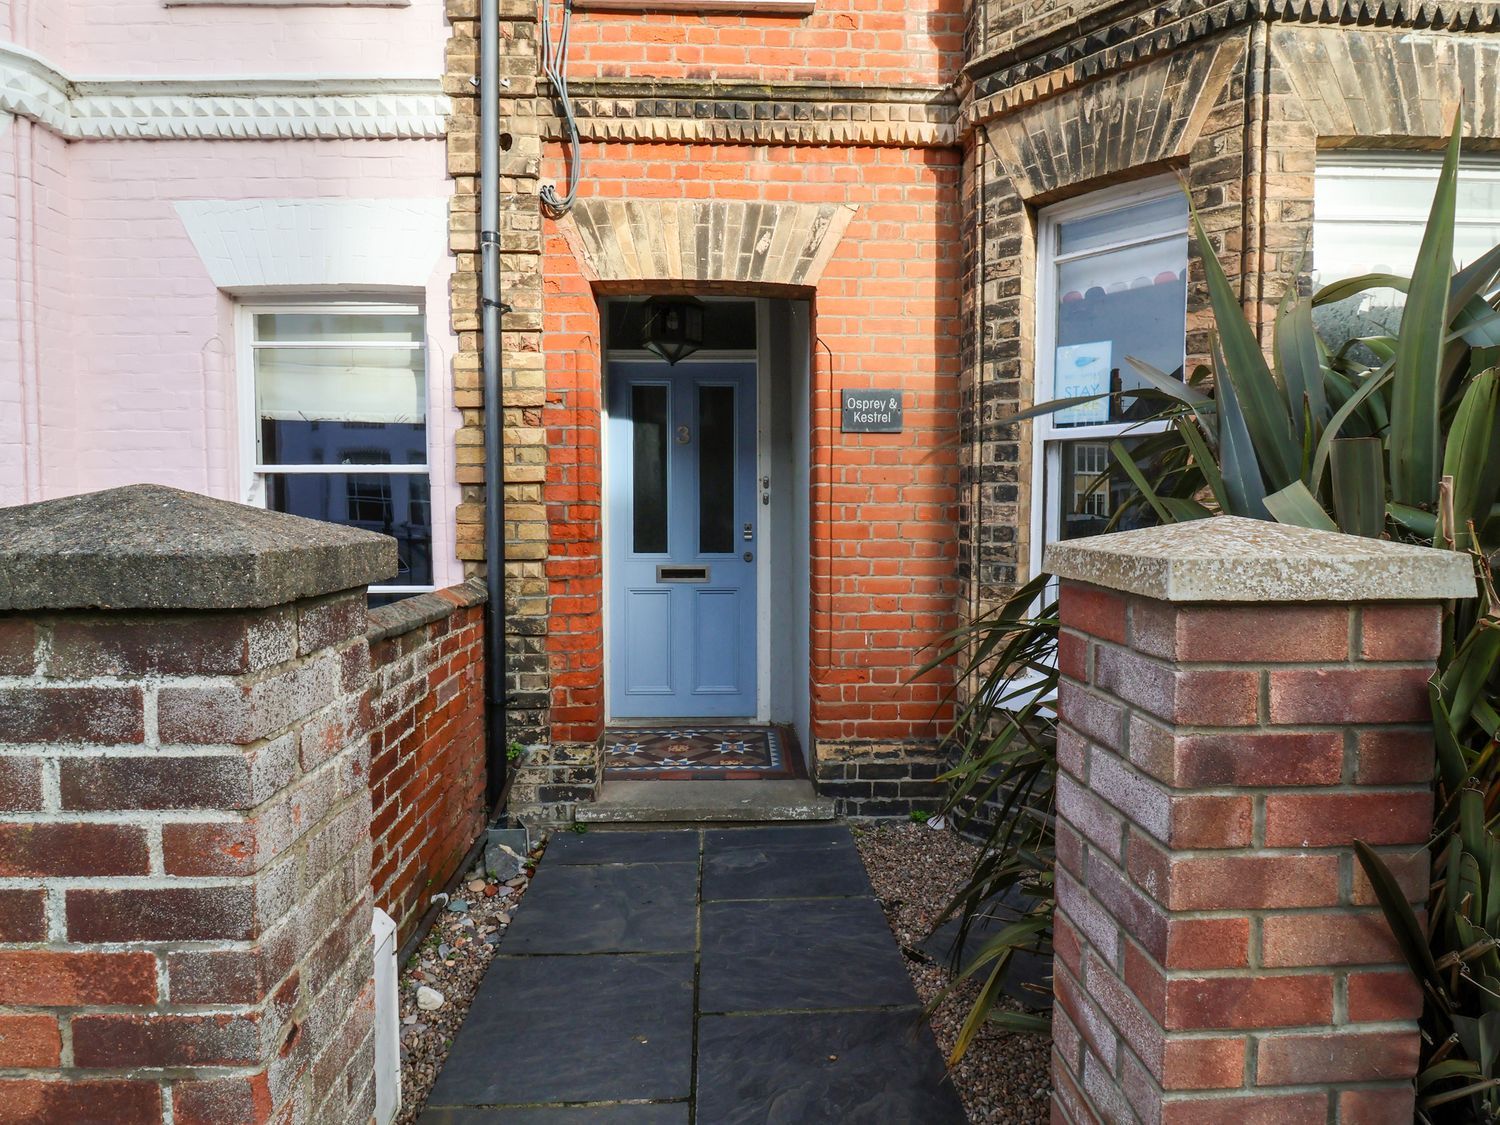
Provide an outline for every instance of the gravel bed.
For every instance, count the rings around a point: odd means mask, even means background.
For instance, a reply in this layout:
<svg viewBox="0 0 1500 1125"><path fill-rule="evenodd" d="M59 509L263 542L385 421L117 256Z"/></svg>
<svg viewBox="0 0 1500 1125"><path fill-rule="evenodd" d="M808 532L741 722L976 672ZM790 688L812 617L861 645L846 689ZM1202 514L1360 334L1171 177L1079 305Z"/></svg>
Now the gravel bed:
<svg viewBox="0 0 1500 1125"><path fill-rule="evenodd" d="M969 873L980 849L951 831L915 824L855 828L856 843L884 911L903 952L918 995L924 1003L931 1001L952 978L947 966L933 962L919 948ZM982 1029L952 1075L971 1122L1024 1125L1050 1120L1050 1037ZM950 1052L979 988L977 981L966 981L933 1012L932 1029L945 1056Z"/></svg>
<svg viewBox="0 0 1500 1125"><path fill-rule="evenodd" d="M423 942L401 970L399 978L402 1103L394 1125L412 1125L422 1111L432 1087L514 911L531 881L525 874L501 883L487 877L481 861L459 884ZM418 993L427 987L442 995L441 1006L426 1012L418 1006ZM533 861L541 856L541 848L530 853Z"/></svg>

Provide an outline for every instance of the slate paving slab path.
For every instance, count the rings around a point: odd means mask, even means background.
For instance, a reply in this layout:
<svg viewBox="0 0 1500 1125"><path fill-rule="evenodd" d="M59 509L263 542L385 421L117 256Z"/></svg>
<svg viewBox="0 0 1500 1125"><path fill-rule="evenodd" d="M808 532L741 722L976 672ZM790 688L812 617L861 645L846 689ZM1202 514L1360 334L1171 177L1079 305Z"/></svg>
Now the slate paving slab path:
<svg viewBox="0 0 1500 1125"><path fill-rule="evenodd" d="M421 1125L810 1125L817 1122L957 1124L966 1120L846 825L593 832L554 836L430 1095Z"/></svg>

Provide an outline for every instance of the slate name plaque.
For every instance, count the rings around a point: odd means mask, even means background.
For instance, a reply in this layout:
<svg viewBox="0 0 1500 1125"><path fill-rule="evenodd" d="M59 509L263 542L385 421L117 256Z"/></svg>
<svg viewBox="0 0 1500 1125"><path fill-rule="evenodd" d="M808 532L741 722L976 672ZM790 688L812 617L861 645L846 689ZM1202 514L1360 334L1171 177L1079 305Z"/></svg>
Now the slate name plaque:
<svg viewBox="0 0 1500 1125"><path fill-rule="evenodd" d="M898 433L903 431L903 392L892 390L869 389L865 390L846 390L842 392L842 433Z"/></svg>

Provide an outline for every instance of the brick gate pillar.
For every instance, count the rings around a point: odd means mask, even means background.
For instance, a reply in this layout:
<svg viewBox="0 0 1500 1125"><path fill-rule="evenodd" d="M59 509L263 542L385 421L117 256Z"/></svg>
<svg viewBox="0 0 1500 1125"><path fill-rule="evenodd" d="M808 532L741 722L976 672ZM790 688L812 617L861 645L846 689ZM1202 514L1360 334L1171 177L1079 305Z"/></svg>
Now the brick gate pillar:
<svg viewBox="0 0 1500 1125"><path fill-rule="evenodd" d="M268 1121L367 1122L374 1107L365 585L396 571L392 539L154 486L131 487L0 511L0 1121L241 1125Z"/></svg>
<svg viewBox="0 0 1500 1125"><path fill-rule="evenodd" d="M1418 905L1426 897L1433 761L1427 682L1440 646L1440 599L1474 595L1471 565L1460 555L1236 518L1220 518L1059 544L1049 549L1046 569L1062 578L1058 749L1054 1052L1054 1108L1060 1119L1181 1125L1411 1122L1421 994L1405 967L1350 845L1356 838L1376 847Z"/></svg>

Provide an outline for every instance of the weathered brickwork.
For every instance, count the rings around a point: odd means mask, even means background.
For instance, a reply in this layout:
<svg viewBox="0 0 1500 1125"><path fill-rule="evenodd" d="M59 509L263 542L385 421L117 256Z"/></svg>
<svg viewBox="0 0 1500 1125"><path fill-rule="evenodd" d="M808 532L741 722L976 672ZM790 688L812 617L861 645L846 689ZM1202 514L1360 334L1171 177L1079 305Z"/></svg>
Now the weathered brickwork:
<svg viewBox="0 0 1500 1125"><path fill-rule="evenodd" d="M1465 94L1470 133L1482 147L1500 140L1500 109L1479 92L1493 85L1493 45L1500 30L1500 8L1489 2L1449 7L1270 5L1003 3L981 0L970 9L970 85L962 104L966 205L965 287L964 437L966 478L963 558L971 606L989 605L1030 575L1032 511L1030 425L1008 426L1004 419L1033 402L1037 211L1043 206L1151 174L1179 173L1252 322L1267 342L1276 306L1308 266L1317 154L1328 147L1436 149L1447 130L1447 107ZM1187 368L1206 361L1210 318L1195 246L1189 246Z"/></svg>
<svg viewBox="0 0 1500 1125"><path fill-rule="evenodd" d="M856 819L865 818L907 817L914 813L934 813L941 809L948 787L937 779L946 768L946 756L934 748L925 752L905 742L890 745L849 743L845 742L829 749L816 763L818 792L834 799L837 815Z"/></svg>
<svg viewBox="0 0 1500 1125"><path fill-rule="evenodd" d="M1030 426L1006 421L1034 401L1038 213L1044 206L1150 175L1180 174L1215 249L1263 338L1282 294L1306 266L1317 151L1333 146L1434 148L1446 128L1445 105L1467 89L1472 134L1486 144L1500 139L1491 58L1500 7L1490 2L1450 6L1146 3L839 0L805 17L593 11L575 15L568 64L586 169L578 209L559 223L542 214L537 187L564 178L556 104L538 74L535 2L503 3L505 202L506 338L509 626L512 704L527 741L587 744L603 719L599 297L684 292L808 298L816 318L814 397L853 380L909 379L930 427L897 462L912 478L893 482L884 443L841 440L820 405L814 419L813 716L816 761L835 763L856 746L908 744L918 762L942 734L941 682L906 685L914 654L944 621L982 611L1031 575L1035 487ZM651 231L673 223L783 225L792 206L854 210L827 259L725 266L675 251ZM472 0L450 0L456 36L448 83L464 115L449 138L456 175L473 170ZM471 489L459 517L467 558L480 561L477 355L458 359L470 391L458 453ZM1196 248L1189 245L1187 367L1207 361L1210 319ZM467 309L474 305L472 195L461 190L454 223ZM537 785L590 788L573 750L539 752ZM906 561L873 559L885 530ZM887 600L861 614L846 607L872 596Z"/></svg>
<svg viewBox="0 0 1500 1125"><path fill-rule="evenodd" d="M532 0L501 0L500 70L509 83L502 117L501 158L501 296L514 310L504 316L502 344L504 431L506 622L506 687L512 737L526 744L546 739L550 684L544 639L547 630L546 533L541 496L546 459L539 416L546 394L541 359L541 216L538 209L541 137L535 96L538 82L536 7ZM454 103L448 138L449 169L456 182L450 233L457 264L453 284L453 315L460 342L453 369L455 400L463 421L455 436L457 470L464 497L456 513L458 553L471 573L483 572L483 410L479 348L477 61L478 0L447 0L451 32L444 87Z"/></svg>
<svg viewBox="0 0 1500 1125"><path fill-rule="evenodd" d="M271 1121L364 1122L374 1110L368 663L363 589L250 611L0 614L0 947L0 1026L7 1076L0 1080L0 1120L231 1125Z"/></svg>
<svg viewBox="0 0 1500 1125"><path fill-rule="evenodd" d="M600 296L684 291L811 298L817 320L814 438L814 511L813 733L819 756L906 744L929 756L945 726L945 676L908 684L920 651L956 621L957 452L950 439L957 415L958 333L957 99L951 91L961 49L962 6L953 0L916 5L884 0L874 5L836 2L805 18L580 12L574 18L569 63L586 169L577 210L560 221L542 215L536 186L564 176L556 107L537 75L535 5L503 4L502 55L512 82L505 99L505 238L506 338L508 496L514 503L507 538L513 703L538 746L517 781L516 801L585 799L597 782L597 763L579 750L597 740L604 719L601 415ZM805 213L808 247L755 274L664 252L653 266L635 256L656 249L650 208L709 206L705 221L758 222L790 245ZM908 390L908 433L858 438L837 436L826 396L849 380L894 381ZM472 127L462 124L449 135L456 170L474 159ZM449 76L456 93L471 75L472 51L458 49ZM473 3L454 0L455 37L472 36ZM645 210L618 230L611 202ZM455 218L455 237L472 249L471 218ZM754 215L724 219L724 202ZM479 549L477 528L459 536Z"/></svg>
<svg viewBox="0 0 1500 1125"><path fill-rule="evenodd" d="M966 40L967 55L972 61L999 60L1042 50L1059 43L1064 43L1079 31L1092 29L1118 12L1121 6L1114 0L977 0L970 6Z"/></svg>
<svg viewBox="0 0 1500 1125"><path fill-rule="evenodd" d="M616 154L604 146L585 146L587 200L689 201L728 190L752 200L849 207L847 226L812 285L817 341L814 364L812 606L813 734L819 760L841 743L932 743L944 728L947 679L940 672L911 683L923 650L956 621L956 451L950 440L957 412L958 268L948 250L957 240L958 153L943 149L686 146L658 143ZM549 240L546 267L549 406L545 418L551 455L547 495L553 546L548 568L553 597L549 639L553 660L553 740L592 743L603 723L603 679L600 422L597 300L570 241L559 230ZM904 434L840 435L829 391L839 386L895 382L907 391Z"/></svg>
<svg viewBox="0 0 1500 1125"><path fill-rule="evenodd" d="M581 78L634 79L644 83L675 79L724 81L751 80L774 85L821 82L874 88L951 83L960 61L963 12L956 0L821 0L807 16L622 12L592 11L574 20L571 43L574 72Z"/></svg>
<svg viewBox="0 0 1500 1125"><path fill-rule="evenodd" d="M374 902L397 923L399 943L411 937L435 893L444 889L485 827L486 750L483 641L485 586L473 579L463 585L384 606L370 613L371 713L372 718L370 784L372 802L373 878Z"/></svg>
<svg viewBox="0 0 1500 1125"><path fill-rule="evenodd" d="M508 813L531 828L570 825L574 822L577 805L596 799L602 782L603 762L594 743L554 743L528 749L518 763L507 806Z"/></svg>
<svg viewBox="0 0 1500 1125"><path fill-rule="evenodd" d="M1362 5L1347 1L1331 5L1313 0L1279 0L1206 4L1198 0L1167 0L1163 3L1071 3L1066 0L978 0L970 6L965 49L977 101L1008 90L1012 101L1031 100L1176 50L1184 44L1257 22L1325 25L1342 28L1403 27L1475 34L1500 32L1500 6L1491 0L1443 5L1431 3ZM996 35L1001 23L1008 30Z"/></svg>
<svg viewBox="0 0 1500 1125"><path fill-rule="evenodd" d="M683 142L800 144L815 146L833 144L879 144L903 146L953 145L956 141L959 107L954 91L946 85L910 85L869 88L831 83L778 82L771 88L752 80L655 80L645 87L637 81L602 78L575 83L575 113L582 139L593 141L669 140Z"/></svg>
<svg viewBox="0 0 1500 1125"><path fill-rule="evenodd" d="M1439 604L1178 606L1065 581L1062 614L1055 945L1054 1102L1064 1120L1357 1122L1411 1119L1421 997L1350 845L1360 838L1382 854L1416 905L1426 897L1433 755L1426 685L1440 642Z"/></svg>

